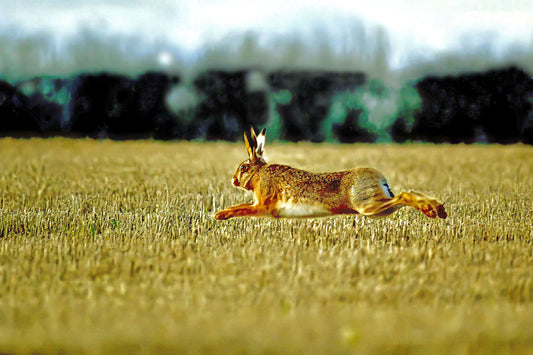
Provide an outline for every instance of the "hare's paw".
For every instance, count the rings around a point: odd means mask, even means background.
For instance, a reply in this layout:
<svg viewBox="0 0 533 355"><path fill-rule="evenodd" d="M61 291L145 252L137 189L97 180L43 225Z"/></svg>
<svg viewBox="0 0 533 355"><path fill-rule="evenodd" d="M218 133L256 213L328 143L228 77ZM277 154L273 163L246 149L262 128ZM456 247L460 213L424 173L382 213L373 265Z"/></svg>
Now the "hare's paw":
<svg viewBox="0 0 533 355"><path fill-rule="evenodd" d="M437 214L436 210L429 204L424 204L420 207L420 211L421 211L427 216L431 218L436 218Z"/></svg>
<svg viewBox="0 0 533 355"><path fill-rule="evenodd" d="M427 216L431 218L436 218L437 216L443 219L447 218L447 213L442 203L441 203L436 200L431 199L421 203L419 209Z"/></svg>
<svg viewBox="0 0 533 355"><path fill-rule="evenodd" d="M448 215L445 209L443 204L438 204L437 209L438 217L442 218L443 219L447 218L447 214Z"/></svg>
<svg viewBox="0 0 533 355"><path fill-rule="evenodd" d="M214 217L217 220L225 220L231 218L231 212L227 210L222 210L218 212L217 212Z"/></svg>

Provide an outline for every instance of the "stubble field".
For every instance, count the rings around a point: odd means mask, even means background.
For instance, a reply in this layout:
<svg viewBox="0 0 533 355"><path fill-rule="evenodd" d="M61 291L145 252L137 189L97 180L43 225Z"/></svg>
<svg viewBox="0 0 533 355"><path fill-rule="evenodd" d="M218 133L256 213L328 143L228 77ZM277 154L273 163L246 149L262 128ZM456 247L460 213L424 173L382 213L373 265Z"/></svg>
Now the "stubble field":
<svg viewBox="0 0 533 355"><path fill-rule="evenodd" d="M522 353L533 350L533 148L528 146L491 146L267 144L266 159L314 171L333 171L359 166L377 167L387 178L394 193L412 189L432 195L446 202L448 220L431 220L416 210L405 208L387 218L371 219L360 216L341 216L317 219L232 219L222 222L212 219L216 210L252 199L249 195L231 186L230 180L236 166L247 157L243 143L202 143L120 142L64 139L28 140L0 139L0 352L33 353L163 353L375 353L383 351L401 353Z"/></svg>

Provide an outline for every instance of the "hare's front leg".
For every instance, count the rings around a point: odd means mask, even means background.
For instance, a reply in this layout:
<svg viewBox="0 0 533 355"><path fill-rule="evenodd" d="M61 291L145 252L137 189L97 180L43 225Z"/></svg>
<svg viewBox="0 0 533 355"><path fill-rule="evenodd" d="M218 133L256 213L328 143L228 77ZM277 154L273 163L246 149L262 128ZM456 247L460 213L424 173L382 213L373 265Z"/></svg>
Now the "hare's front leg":
<svg viewBox="0 0 533 355"><path fill-rule="evenodd" d="M265 209L259 206L250 204L240 204L238 205L229 207L223 210L222 210L215 214L214 218L218 220L225 220L233 217L252 216L259 216L265 214Z"/></svg>

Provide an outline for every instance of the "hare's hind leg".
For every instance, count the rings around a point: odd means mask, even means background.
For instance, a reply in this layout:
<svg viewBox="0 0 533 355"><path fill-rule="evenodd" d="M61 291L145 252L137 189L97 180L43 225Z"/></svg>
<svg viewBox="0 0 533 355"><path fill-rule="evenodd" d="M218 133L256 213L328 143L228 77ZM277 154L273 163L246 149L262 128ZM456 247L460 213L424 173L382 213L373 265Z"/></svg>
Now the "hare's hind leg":
<svg viewBox="0 0 533 355"><path fill-rule="evenodd" d="M438 217L444 219L447 217L447 213L442 203L435 199L414 191L410 191L409 193L403 192L400 194L404 204L411 206L419 210L429 217L434 218Z"/></svg>
<svg viewBox="0 0 533 355"><path fill-rule="evenodd" d="M401 207L410 206L419 210L429 217L434 218L439 217L443 219L447 217L447 213L444 208L443 204L436 200L418 192L410 191L412 192L402 192L396 196L390 199L383 199L377 200L373 203L358 209L361 214L369 216L385 216L391 214Z"/></svg>

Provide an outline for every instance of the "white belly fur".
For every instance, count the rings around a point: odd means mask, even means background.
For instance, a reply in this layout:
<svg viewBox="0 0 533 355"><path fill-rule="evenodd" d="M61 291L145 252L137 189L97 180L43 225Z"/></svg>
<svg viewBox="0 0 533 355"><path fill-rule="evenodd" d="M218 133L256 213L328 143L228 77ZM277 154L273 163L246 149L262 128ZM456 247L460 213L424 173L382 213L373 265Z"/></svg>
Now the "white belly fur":
<svg viewBox="0 0 533 355"><path fill-rule="evenodd" d="M299 203L279 202L276 207L277 212L280 217L292 218L303 217L319 217L324 216L331 215L331 212L320 206L317 206Z"/></svg>

